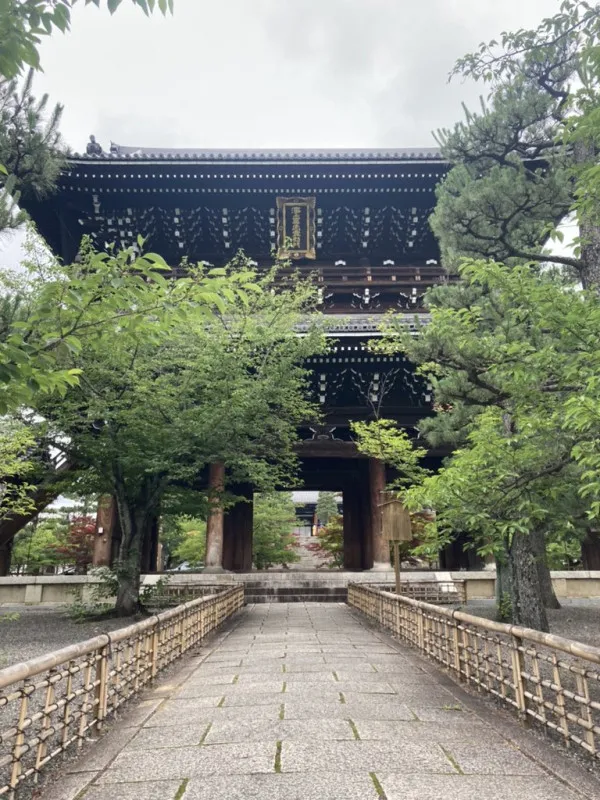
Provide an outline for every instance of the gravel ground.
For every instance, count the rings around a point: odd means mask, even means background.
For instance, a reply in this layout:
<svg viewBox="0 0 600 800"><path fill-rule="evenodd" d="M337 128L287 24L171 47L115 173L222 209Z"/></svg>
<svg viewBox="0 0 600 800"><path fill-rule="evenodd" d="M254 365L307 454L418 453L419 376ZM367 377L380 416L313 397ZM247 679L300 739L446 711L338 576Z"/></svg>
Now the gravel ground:
<svg viewBox="0 0 600 800"><path fill-rule="evenodd" d="M108 619L95 621L75 622L67 615L65 607L48 608L19 605L0 605L0 669L15 663L21 662L116 629L127 626L136 620L130 619Z"/></svg>
<svg viewBox="0 0 600 800"><path fill-rule="evenodd" d="M591 645L600 647L600 598L591 599L561 600L562 608L555 610L551 609L547 611L550 629L553 634L585 643ZM469 602L465 610L469 613L490 619L495 619L495 606L493 601L478 600Z"/></svg>

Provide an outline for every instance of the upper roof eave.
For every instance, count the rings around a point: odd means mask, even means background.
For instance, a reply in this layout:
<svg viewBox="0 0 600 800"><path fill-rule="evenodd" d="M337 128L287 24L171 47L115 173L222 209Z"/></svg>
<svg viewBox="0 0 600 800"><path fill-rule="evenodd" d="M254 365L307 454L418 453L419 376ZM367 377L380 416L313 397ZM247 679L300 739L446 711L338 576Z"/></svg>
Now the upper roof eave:
<svg viewBox="0 0 600 800"><path fill-rule="evenodd" d="M86 162L127 162L132 161L138 163L174 162L224 164L260 163L277 164L319 163L326 164L355 164L360 163L383 164L410 162L425 163L436 162L442 164L446 162L438 148L370 149L309 149L305 150L289 149L257 149L253 150L233 149L165 148L150 148L132 147L113 144L110 151L97 154L73 154L67 158L70 163Z"/></svg>

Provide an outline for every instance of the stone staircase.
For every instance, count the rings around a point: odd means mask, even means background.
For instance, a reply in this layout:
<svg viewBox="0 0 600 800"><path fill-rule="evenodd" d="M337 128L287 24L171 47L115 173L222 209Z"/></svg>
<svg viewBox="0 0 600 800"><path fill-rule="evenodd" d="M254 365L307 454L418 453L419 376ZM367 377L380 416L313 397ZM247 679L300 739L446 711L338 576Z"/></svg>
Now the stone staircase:
<svg viewBox="0 0 600 800"><path fill-rule="evenodd" d="M265 580L254 580L245 584L245 593L246 603L287 602L332 602L345 603L347 599L347 586L342 584L333 584L323 579L318 573L314 578L299 577L291 583L274 581L265 576Z"/></svg>
<svg viewBox="0 0 600 800"><path fill-rule="evenodd" d="M289 565L289 569L295 571L309 571L314 570L322 566L321 560L307 547L314 539L310 534L310 528L306 527L299 527L294 530L294 534L297 540L297 548L296 552L300 556L300 560Z"/></svg>

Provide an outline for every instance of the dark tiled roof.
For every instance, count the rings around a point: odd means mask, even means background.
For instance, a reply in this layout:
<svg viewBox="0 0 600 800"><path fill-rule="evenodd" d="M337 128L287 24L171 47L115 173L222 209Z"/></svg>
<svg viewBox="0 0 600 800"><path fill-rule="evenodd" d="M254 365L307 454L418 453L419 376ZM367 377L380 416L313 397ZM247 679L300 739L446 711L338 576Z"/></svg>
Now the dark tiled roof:
<svg viewBox="0 0 600 800"><path fill-rule="evenodd" d="M370 149L309 149L305 150L289 149L257 149L253 150L233 149L163 148L130 147L112 143L110 151L98 154L73 154L72 159L101 160L184 160L207 162L225 162L229 161L242 162L311 162L315 161L364 162L444 161L438 148Z"/></svg>

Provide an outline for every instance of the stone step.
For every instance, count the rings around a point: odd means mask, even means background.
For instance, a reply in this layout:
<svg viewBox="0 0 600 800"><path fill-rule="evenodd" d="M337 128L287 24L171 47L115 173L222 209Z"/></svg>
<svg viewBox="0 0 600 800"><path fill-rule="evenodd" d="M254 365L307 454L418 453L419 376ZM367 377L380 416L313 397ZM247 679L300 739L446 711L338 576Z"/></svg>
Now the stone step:
<svg viewBox="0 0 600 800"><path fill-rule="evenodd" d="M347 588L342 586L311 585L306 582L300 582L295 586L285 586L269 584L254 584L246 586L245 600L247 604L274 602L330 602L345 603L347 599Z"/></svg>

